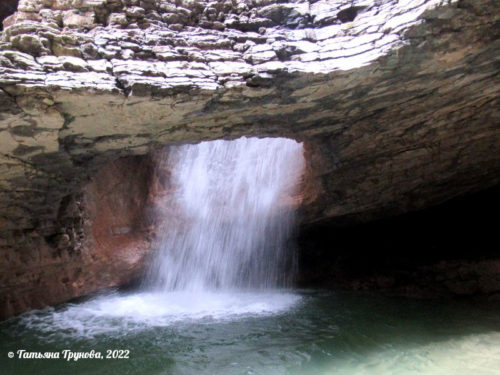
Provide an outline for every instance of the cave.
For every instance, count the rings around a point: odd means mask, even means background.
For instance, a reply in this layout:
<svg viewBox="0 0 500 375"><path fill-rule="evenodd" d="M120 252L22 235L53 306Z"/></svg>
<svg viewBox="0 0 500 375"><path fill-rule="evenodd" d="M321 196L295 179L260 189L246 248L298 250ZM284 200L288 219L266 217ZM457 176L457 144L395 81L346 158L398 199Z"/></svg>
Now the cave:
<svg viewBox="0 0 500 375"><path fill-rule="evenodd" d="M0 252L0 348L13 351L5 373L29 373L39 363L36 352L54 350L54 356L66 356L59 347L68 338L75 346L90 351L89 340L97 339L99 353L112 349L100 370L139 373L241 373L242 369L259 373L371 373L405 372L410 366L397 350L406 350L423 374L452 373L479 363L480 352L490 352L499 341L497 328L500 294L500 264L496 234L500 168L499 14L495 0L475 0L403 2L234 0L20 0L0 3ZM96 368L95 356L78 366L77 373L88 374ZM500 357L491 351L491 360L478 373L500 367ZM480 343L465 355L456 346L470 346L475 339ZM122 367L114 367L108 359L123 358ZM105 346L123 341L133 349ZM232 324L231 344L222 338ZM150 347L153 353L149 364L143 347ZM139 366L130 368L135 350ZM441 355L457 359L448 364ZM241 342L241 357L234 342ZM351 359L364 358L356 366ZM284 330L277 334L275 322ZM37 344L24 348L31 339Z"/></svg>
<svg viewBox="0 0 500 375"><path fill-rule="evenodd" d="M302 281L305 285L330 285L363 291L380 291L396 295L407 295L418 298L484 298L495 299L499 297L497 293L498 257L495 245L495 233L496 221L492 220L498 207L498 186L486 190L450 199L444 203L421 210L365 222L339 220L309 226L302 229L299 236L302 261L301 268L305 274Z"/></svg>

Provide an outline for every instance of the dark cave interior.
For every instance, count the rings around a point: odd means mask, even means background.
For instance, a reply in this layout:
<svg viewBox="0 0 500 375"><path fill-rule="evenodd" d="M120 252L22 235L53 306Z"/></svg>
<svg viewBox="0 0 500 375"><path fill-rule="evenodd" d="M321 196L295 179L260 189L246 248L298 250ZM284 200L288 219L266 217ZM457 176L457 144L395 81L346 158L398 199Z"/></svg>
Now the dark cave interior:
<svg viewBox="0 0 500 375"><path fill-rule="evenodd" d="M343 225L335 222L313 225L301 231L298 238L300 253L300 283L304 286L341 286L357 289L376 289L408 293L408 285L417 286L410 294L421 296L447 294L445 283L451 268L455 269L462 281L468 278L476 279L475 270L467 268L470 263L498 258L498 211L500 207L500 185L487 190L452 199L438 206L385 219L354 225ZM471 286L470 295L476 290ZM469 294L467 290L462 294Z"/></svg>

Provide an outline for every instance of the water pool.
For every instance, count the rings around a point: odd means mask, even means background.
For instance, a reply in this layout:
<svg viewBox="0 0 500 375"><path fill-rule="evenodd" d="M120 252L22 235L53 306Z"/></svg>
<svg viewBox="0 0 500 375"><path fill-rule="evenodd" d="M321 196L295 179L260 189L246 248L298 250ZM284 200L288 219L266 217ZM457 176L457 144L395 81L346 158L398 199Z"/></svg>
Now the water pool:
<svg viewBox="0 0 500 375"><path fill-rule="evenodd" d="M0 323L1 374L201 374L282 374L307 375L444 374L500 374L500 302L479 303L435 300L431 301L384 297L342 292L297 290L290 291L206 293L199 295L184 293L111 293L81 302L33 312ZM32 352L61 352L66 349L75 352L101 351L105 356L107 350L129 350L128 359L81 359L75 362L58 359L18 359L17 350ZM7 355L9 351L16 353L12 360Z"/></svg>

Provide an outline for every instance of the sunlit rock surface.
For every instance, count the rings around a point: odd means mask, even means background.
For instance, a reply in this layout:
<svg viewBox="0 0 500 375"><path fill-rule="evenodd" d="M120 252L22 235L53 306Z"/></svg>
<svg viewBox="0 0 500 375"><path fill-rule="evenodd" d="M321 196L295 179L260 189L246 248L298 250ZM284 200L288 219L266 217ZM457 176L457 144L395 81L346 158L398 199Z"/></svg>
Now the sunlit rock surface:
<svg viewBox="0 0 500 375"><path fill-rule="evenodd" d="M36 306L60 301L120 282L96 281L95 288L73 289L56 280L65 292L51 296L45 281L50 273L37 266L46 262L45 248L54 264L80 264L87 251L93 251L91 224L84 221L86 207L71 212L69 223L62 224L59 215L64 202L77 200L88 180L102 165L122 156L143 155L156 146L246 135L291 137L305 142L308 164L303 193L302 222L306 224L333 219L365 220L433 205L454 196L496 185L500 182L500 78L500 14L495 0L431 1L298 1L282 3L272 0L239 1L85 0L20 0L17 13L5 19L0 45L0 268L0 306L9 306L8 314L26 310L30 304L17 304L22 288L38 295ZM28 275L23 262L13 264L12 257L33 259ZM69 257L58 254L58 247L64 248ZM106 272L98 272L95 277L106 279ZM95 272L84 266L82 272Z"/></svg>

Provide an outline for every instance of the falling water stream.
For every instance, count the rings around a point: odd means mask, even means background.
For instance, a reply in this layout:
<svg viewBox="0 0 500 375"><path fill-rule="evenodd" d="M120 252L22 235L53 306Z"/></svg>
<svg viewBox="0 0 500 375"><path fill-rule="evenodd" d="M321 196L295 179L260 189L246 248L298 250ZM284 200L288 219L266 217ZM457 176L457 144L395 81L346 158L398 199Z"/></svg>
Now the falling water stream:
<svg viewBox="0 0 500 375"><path fill-rule="evenodd" d="M294 269L293 247L289 242L293 221L293 204L304 165L302 145L292 140L277 138L242 138L232 141L215 141L177 147L169 150L165 162L171 171L172 196L168 196L160 215L167 218L161 232L159 250L148 279L149 284L165 291L197 291L220 290L224 291L244 288L267 289L290 285Z"/></svg>
<svg viewBox="0 0 500 375"><path fill-rule="evenodd" d="M149 272L140 291L112 291L87 300L27 313L0 323L0 374L102 374L189 375L204 374L227 375L237 374L356 375L454 375L458 374L491 375L500 373L500 303L475 303L447 301L420 301L328 291L292 289L296 266L293 243L294 209L304 163L302 145L292 140L242 138L234 141L215 141L169 148L159 163L158 176L167 188L158 205L160 228ZM76 352L119 350L127 351L127 358L83 359L68 362L61 359L8 359L6 353L21 350L36 352L60 352L66 349Z"/></svg>

